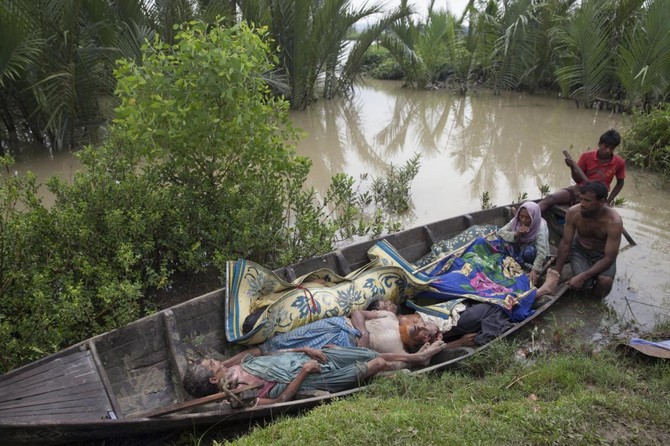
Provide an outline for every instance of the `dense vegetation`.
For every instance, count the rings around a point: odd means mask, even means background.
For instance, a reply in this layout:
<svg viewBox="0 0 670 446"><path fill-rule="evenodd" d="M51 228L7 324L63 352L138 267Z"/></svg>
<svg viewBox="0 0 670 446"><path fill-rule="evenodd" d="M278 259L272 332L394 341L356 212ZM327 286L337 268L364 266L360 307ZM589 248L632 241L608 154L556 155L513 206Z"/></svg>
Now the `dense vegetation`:
<svg viewBox="0 0 670 446"><path fill-rule="evenodd" d="M276 1L266 0L243 1L227 0L72 0L42 0L28 1L0 0L0 99L0 151L7 150L7 142L20 137L33 139L53 149L76 146L109 115L109 105L116 85L112 73L119 59L142 62L141 45L156 38L168 44L176 42L176 26L197 19L212 24L220 17L228 17L227 23L232 26L237 18L255 28L266 27L273 39L267 42L278 57L272 69L264 73L265 80L272 85L274 95L285 95L293 108L303 108L318 97L331 97L349 92L366 49L390 23L409 13L409 9L399 9L383 15L379 6L354 8L349 0L328 0L316 2L309 0ZM380 21L360 34L357 43L348 51L345 45L353 24L373 15Z"/></svg>
<svg viewBox="0 0 670 446"><path fill-rule="evenodd" d="M408 15L393 23L379 41L401 69L406 83L421 88L450 85L464 92L481 83L498 91L504 89L523 89L531 92L540 89L558 90L565 96L590 105L612 102L623 108L632 108L665 101L670 91L670 30L666 25L670 19L670 0L550 0L546 1L518 0L504 2L471 0L460 18L451 12L430 9L426 20L414 21Z"/></svg>
<svg viewBox="0 0 670 446"><path fill-rule="evenodd" d="M670 104L665 103L653 108L647 112L638 109L632 114L630 127L624 136L625 143L621 154L626 157L633 164L643 168L647 168L661 173L665 179L670 179Z"/></svg>
<svg viewBox="0 0 670 446"><path fill-rule="evenodd" d="M463 93L481 84L495 89L553 90L588 105L611 103L624 110L666 101L670 89L670 0L510 0L471 0L464 11L455 13L431 9L426 18L414 18L411 0L403 0L396 9L383 13L382 7L374 3L356 9L350 0L295 0L285 1L263 0L85 0L44 0L28 1L0 0L0 137L0 151L18 136L32 138L54 149L75 146L107 117L116 81L112 74L118 58L141 63L143 42L157 38L171 45L175 40L176 26L197 18L211 24L219 16L228 18L226 23L245 22L256 28L265 27L272 38L268 43L278 59L272 70L263 74L275 95L284 95L294 109L302 109L315 100L350 93L355 77L365 70L367 49L381 45L394 60L381 70L381 77L402 76L406 84L421 88L449 85ZM356 41L349 42L356 25Z"/></svg>
<svg viewBox="0 0 670 446"><path fill-rule="evenodd" d="M274 67L265 29L252 29L243 23L231 26L195 22L179 28L172 45L158 39L143 48L142 64L129 60L121 61L116 72L118 103L109 137L100 147L89 147L80 153L83 167L70 184L53 176L48 187L56 196L55 205L47 209L38 198L35 177L5 174L0 177L0 343L3 347L2 372L96 333L130 322L154 308L153 292L171 287L176 276L188 276L203 271L223 272L226 259L248 258L273 268L332 250L335 243L353 236L373 235L396 228L396 220L381 212L385 208L397 214L409 210L409 185L418 168L418 156L403 167L391 169L387 179L373 179L370 193L358 193L352 178L337 174L324 197L303 186L311 163L293 153L294 132L288 120L288 102L273 95L263 76ZM2 158L3 167L12 164L9 156Z"/></svg>

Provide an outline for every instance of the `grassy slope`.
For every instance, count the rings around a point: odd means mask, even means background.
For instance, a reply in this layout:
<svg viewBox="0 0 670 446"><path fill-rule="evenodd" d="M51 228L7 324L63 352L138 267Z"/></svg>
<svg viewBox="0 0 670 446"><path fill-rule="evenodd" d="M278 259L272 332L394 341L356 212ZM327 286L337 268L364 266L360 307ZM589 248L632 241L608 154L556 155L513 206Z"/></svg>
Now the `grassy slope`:
<svg viewBox="0 0 670 446"><path fill-rule="evenodd" d="M399 375L386 379L378 379L368 392L320 407L301 417L284 418L227 444L246 445L271 444L275 445L322 444L346 446L384 444L400 445L525 444L670 444L670 361L651 359L642 355L611 349L594 354L587 345L557 346L550 340L543 343L535 339L534 346L543 345L530 360L515 360L522 343L503 343L470 359L457 370L420 377Z"/></svg>

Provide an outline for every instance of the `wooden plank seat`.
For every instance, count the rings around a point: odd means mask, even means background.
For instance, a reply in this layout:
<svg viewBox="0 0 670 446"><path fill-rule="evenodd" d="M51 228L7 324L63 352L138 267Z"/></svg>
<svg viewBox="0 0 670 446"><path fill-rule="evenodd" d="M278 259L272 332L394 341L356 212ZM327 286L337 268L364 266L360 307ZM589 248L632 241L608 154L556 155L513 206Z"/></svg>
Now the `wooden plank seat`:
<svg viewBox="0 0 670 446"><path fill-rule="evenodd" d="M91 354L89 350L75 350L68 354L40 364L32 369L0 381L0 420L6 422L31 420L37 422L53 422L77 420L82 421L115 418L114 412Z"/></svg>

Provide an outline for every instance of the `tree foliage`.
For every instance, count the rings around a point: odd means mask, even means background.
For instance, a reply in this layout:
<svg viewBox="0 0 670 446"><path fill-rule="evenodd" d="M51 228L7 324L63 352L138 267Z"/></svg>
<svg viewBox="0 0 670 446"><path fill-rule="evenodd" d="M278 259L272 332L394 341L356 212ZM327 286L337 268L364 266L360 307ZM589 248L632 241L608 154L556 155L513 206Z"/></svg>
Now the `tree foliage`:
<svg viewBox="0 0 670 446"><path fill-rule="evenodd" d="M39 202L34 176L2 175L0 189L0 341L5 348L3 370L95 334L129 322L155 308L155 291L172 287L175 279L202 271L222 273L225 261L243 257L274 268L332 250L335 244L354 235L376 235L394 223L374 210L374 200L358 191L352 178L337 174L324 197L303 186L311 163L293 152L295 133L288 120L289 103L273 95L263 75L274 68L276 58L272 56L265 29L253 29L243 23L233 26L213 25L198 21L178 28L173 45L157 39L143 47L142 62L122 61L116 71L118 106L109 137L101 147L89 147L80 153L83 167L71 184L54 177L47 183L57 200L49 210ZM8 167L12 161L6 156L1 167ZM402 177L408 185L414 175Z"/></svg>
<svg viewBox="0 0 670 446"><path fill-rule="evenodd" d="M538 1L530 0L470 0L459 21L448 13L430 10L427 18L418 21L405 18L396 22L380 40L401 67L406 84L420 88L434 88L436 78L463 93L477 83L492 87L494 91L523 89L531 92L541 89L559 89L564 97L570 97L591 106L606 100L627 108L643 106L666 101L669 93L670 37L666 24L670 18L670 0L549 0Z"/></svg>
<svg viewBox="0 0 670 446"><path fill-rule="evenodd" d="M347 94L351 91L354 79L361 71L364 54L369 47L389 25L410 12L404 4L387 14L358 34L356 42L350 42L348 38L355 24L371 17L381 15L381 7L377 5L355 8L350 0L326 0L317 2L309 0L252 0L239 3L242 19L251 24L267 27L276 45L279 59L277 75L286 80L288 87L284 93L290 102L293 109L302 109L319 98L332 98L339 94Z"/></svg>
<svg viewBox="0 0 670 446"><path fill-rule="evenodd" d="M670 178L670 105L666 103L658 106L648 111L638 110L632 114L630 128L626 131L625 142L622 152L629 160L640 167L647 168L662 173L666 179Z"/></svg>

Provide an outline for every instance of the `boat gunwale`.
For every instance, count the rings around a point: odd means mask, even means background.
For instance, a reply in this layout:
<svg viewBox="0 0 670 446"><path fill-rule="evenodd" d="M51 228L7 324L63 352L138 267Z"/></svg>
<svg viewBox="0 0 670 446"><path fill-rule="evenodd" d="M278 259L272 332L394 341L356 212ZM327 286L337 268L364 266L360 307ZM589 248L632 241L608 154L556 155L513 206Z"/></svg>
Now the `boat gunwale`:
<svg viewBox="0 0 670 446"><path fill-rule="evenodd" d="M145 425L144 432L163 430L169 426L189 426L210 424L214 422L227 421L236 422L304 409L365 390L370 384L365 385L344 391L257 407L170 414L151 418L134 416L130 414L111 419L88 421L17 421L7 422L0 419L0 432L24 428L45 429L54 429L71 432L77 432L77 430L102 429L110 433L122 426ZM335 250L325 254L273 270L278 273L299 269L301 265L325 259L340 264L343 258L349 266L353 262L361 262L368 249L380 240L387 240L391 243L395 240L400 240L411 232L422 233L421 239L412 245L426 244L430 253L430 246L438 241L451 237L476 224L498 224L509 219L513 213L512 205L507 205L448 218L408 229L374 239L358 242ZM141 325L152 319L160 318L164 321L170 312L174 318L174 311L186 310L210 299L224 298L226 290L225 286L143 317L124 326L91 337L53 354L24 365L0 376L0 384L7 379L64 356L76 350L88 349L104 338L129 326ZM412 375L419 375L447 368L483 350L515 333L540 316L568 290L567 285L562 283L552 297L531 315L488 343L473 350L467 354L411 371ZM163 334L169 338L174 333L167 323ZM401 246L393 246L402 254L409 245ZM125 429L120 435L130 435L129 429ZM226 340L223 350L230 345ZM409 261L414 262L416 258L410 258ZM225 318L223 312L220 317Z"/></svg>

